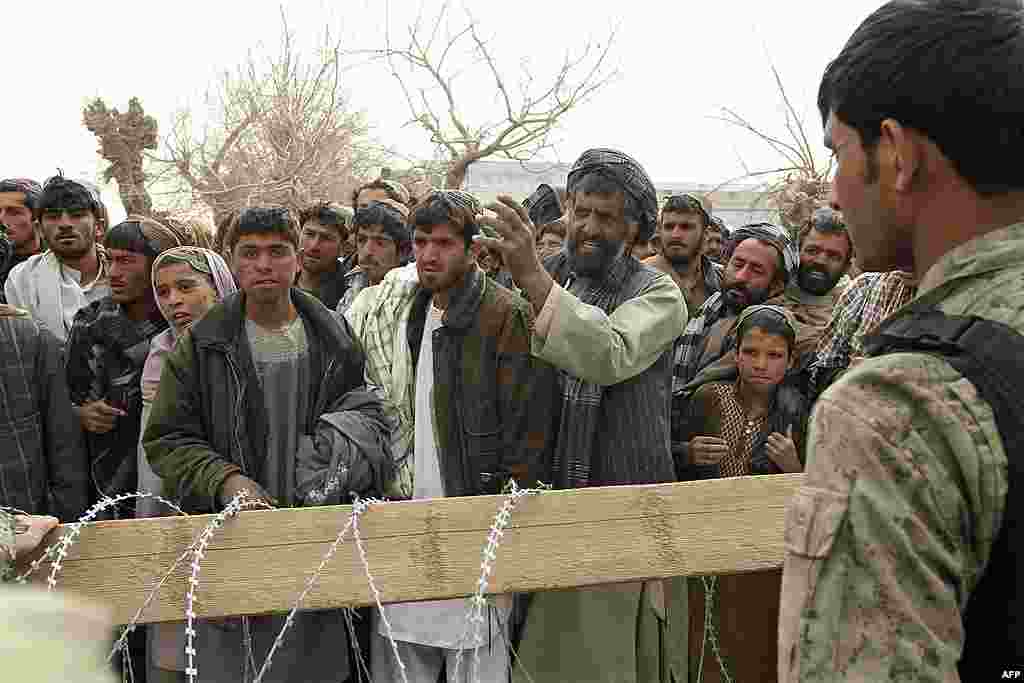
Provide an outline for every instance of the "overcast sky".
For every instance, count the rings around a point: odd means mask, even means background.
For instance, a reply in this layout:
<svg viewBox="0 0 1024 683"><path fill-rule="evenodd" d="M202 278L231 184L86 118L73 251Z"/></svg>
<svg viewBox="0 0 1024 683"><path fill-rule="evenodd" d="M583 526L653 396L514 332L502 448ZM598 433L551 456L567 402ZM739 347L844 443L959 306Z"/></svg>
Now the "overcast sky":
<svg viewBox="0 0 1024 683"><path fill-rule="evenodd" d="M492 43L497 59L512 81L525 58L539 79L559 65L565 54L590 40L603 41L614 26L618 31L609 60L621 75L582 108L569 114L557 134L557 159L568 162L589 146L617 147L639 159L656 181L718 182L743 174L742 159L750 169L771 168L780 161L769 148L752 136L714 119L722 107L731 107L769 132L785 135L783 110L768 64L776 64L795 106L803 115L813 144L824 158L815 99L821 73L859 23L883 3L867 0L839 2L715 0L708 2L554 2L550 0L468 1L451 5L452 20L460 22L468 8ZM276 50L282 6L301 46L314 46L327 26L351 48L382 46L386 4L380 0L217 0L58 2L44 4L19 2L5 10L2 44L8 66L5 103L0 112L0 177L27 176L42 180L60 166L70 175L95 177L99 169L95 138L80 124L83 101L95 95L124 110L130 97L137 96L165 131L176 109L201 104L201 96L219 72L238 64L250 49ZM373 64L348 70L344 85L354 108L366 111L376 138L412 157L430 157L433 150L423 130L405 124L410 114L399 89L382 64ZM494 112L493 90L472 70L455 83L457 100L471 122ZM390 0L391 39L397 44L420 6L419 0Z"/></svg>

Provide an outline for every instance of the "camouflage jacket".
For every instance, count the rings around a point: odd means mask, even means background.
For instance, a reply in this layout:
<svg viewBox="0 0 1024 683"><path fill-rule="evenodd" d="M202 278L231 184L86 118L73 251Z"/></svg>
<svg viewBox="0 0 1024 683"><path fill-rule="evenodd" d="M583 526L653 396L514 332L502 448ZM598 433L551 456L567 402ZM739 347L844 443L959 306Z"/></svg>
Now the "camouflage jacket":
<svg viewBox="0 0 1024 683"><path fill-rule="evenodd" d="M1003 517L1007 485L1007 460L991 407L978 396L976 389L941 358L923 354L898 353L868 359L847 373L821 396L809 423L805 482L788 506L785 529L785 558L780 610L779 681L955 681L964 641L962 614L988 560ZM952 315L977 315L1024 331L1024 223L981 236L945 254L922 278L917 299Z"/></svg>

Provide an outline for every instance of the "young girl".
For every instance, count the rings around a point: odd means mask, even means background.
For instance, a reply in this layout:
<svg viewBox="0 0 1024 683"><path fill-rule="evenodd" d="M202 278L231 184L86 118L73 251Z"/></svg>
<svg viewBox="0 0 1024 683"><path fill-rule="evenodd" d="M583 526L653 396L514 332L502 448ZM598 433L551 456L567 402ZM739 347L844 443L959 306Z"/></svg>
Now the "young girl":
<svg viewBox="0 0 1024 683"><path fill-rule="evenodd" d="M177 338L221 300L237 290L227 263L220 255L208 249L188 246L171 249L160 254L152 265L152 282L158 306L171 327L152 339L141 379L143 396L142 429L143 434L157 392L164 359L173 348ZM184 654L184 625L179 622L168 622L149 626L147 681L159 683L181 683L186 680ZM162 481L150 467L140 442L139 451L139 489L162 493ZM158 516L167 510L151 499L139 499L136 510L137 517Z"/></svg>
<svg viewBox="0 0 1024 683"><path fill-rule="evenodd" d="M798 389L785 383L787 372L793 365L793 351L796 335L796 323L789 311L777 306L757 305L746 308L737 322L737 365L696 389L690 402L690 412L685 431L688 443L688 462L681 467L680 479L699 479L802 471L801 449L807 412L806 401Z"/></svg>

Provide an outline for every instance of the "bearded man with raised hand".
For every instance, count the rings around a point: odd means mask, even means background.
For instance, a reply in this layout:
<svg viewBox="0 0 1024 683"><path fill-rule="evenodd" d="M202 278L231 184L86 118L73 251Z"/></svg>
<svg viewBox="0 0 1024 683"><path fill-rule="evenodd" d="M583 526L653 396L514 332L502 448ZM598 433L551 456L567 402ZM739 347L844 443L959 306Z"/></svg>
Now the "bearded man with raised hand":
<svg viewBox="0 0 1024 683"><path fill-rule="evenodd" d="M669 443L669 403L671 387L671 347L686 323L686 307L680 290L668 276L632 258L627 250L631 239L649 240L656 227L657 205L654 187L641 165L626 154L610 149L591 149L578 158L568 177L569 229L567 248L541 263L536 254L532 225L526 209L506 195L488 207L496 214L483 219L500 237L477 240L500 252L512 276L538 314L532 337L532 353L561 370L561 414L553 467L554 484L561 488L668 482L675 478ZM669 668L683 681L687 672L660 643L680 643L669 626L676 602L668 597L660 581L536 594L527 616L513 680L556 681L640 681L666 679Z"/></svg>

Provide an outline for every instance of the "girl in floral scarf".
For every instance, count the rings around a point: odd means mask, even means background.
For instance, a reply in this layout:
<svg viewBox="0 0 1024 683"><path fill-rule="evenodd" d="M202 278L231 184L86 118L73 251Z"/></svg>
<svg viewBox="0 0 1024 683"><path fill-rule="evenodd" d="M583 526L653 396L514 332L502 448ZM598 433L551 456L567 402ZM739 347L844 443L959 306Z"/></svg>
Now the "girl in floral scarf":
<svg viewBox="0 0 1024 683"><path fill-rule="evenodd" d="M237 290L234 280L225 260L212 250L187 246L165 251L158 256L152 267L152 281L157 304L170 327L152 339L141 380L143 400L142 429L143 434L158 389L163 363L179 336L220 301ZM150 625L148 639L149 661L147 680L160 682L185 681L184 640L184 625L181 621ZM162 482L149 465L140 442L139 449L139 489L159 493L162 489ZM166 511L153 499L139 499L136 510L136 517L158 516Z"/></svg>

